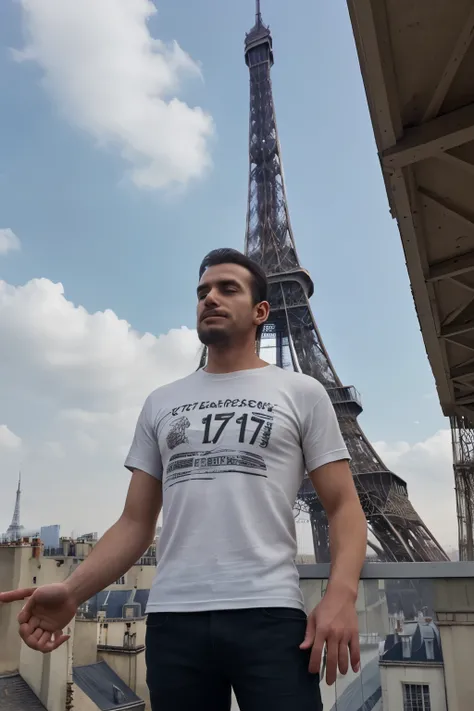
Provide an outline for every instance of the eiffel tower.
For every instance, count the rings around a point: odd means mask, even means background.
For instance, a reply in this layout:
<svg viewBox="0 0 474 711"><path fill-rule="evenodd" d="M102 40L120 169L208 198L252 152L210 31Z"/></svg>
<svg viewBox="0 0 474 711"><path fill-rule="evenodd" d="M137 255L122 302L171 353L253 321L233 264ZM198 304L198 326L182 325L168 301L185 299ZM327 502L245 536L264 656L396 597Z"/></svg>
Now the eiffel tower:
<svg viewBox="0 0 474 711"><path fill-rule="evenodd" d="M20 514L21 492L21 474L20 472L18 482L18 489L17 487L15 506L12 521L6 533L7 538L12 542L18 541L21 538L22 532L24 529L20 522Z"/></svg>
<svg viewBox="0 0 474 711"><path fill-rule="evenodd" d="M249 155L250 165L247 222L245 245L245 253L264 268L269 280L271 312L259 345L262 358L279 366L308 374L321 382L332 400L351 459L351 467L357 489L373 538L369 543L379 559L385 561L439 561L449 559L410 503L405 482L387 468L366 437L356 420L363 410L360 398L354 386L344 386L337 374L323 343L309 302L314 290L312 276L300 265L290 221L272 91L271 71L274 61L272 34L262 20L260 0L256 0L256 23L245 38L245 59L250 72L250 122ZM310 481L306 476L298 496L297 508L310 516L316 562L329 562L330 558L327 517Z"/></svg>

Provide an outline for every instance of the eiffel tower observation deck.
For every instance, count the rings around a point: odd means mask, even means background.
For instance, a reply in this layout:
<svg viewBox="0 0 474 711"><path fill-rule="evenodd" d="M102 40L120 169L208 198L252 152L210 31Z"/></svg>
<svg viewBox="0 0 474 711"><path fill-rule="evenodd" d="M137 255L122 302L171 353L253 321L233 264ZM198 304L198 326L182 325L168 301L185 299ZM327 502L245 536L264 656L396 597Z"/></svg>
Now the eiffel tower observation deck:
<svg viewBox="0 0 474 711"><path fill-rule="evenodd" d="M274 61L273 42L270 30L262 20L260 0L256 0L255 24L245 39L245 58L250 74L249 189L245 252L265 269L270 285L271 314L260 342L260 353L265 360L272 360L276 365L308 374L321 382L331 397L345 441L351 456L351 468L371 533L370 544L381 561L443 561L449 558L416 512L409 499L405 481L388 469L370 443L358 423L357 418L362 412L361 400L355 388L344 385L339 378L323 343L309 301L314 291L312 277L300 264L290 220L272 90L271 71ZM297 507L310 517L316 562L329 562L330 558L327 517L310 481L307 477L298 495Z"/></svg>

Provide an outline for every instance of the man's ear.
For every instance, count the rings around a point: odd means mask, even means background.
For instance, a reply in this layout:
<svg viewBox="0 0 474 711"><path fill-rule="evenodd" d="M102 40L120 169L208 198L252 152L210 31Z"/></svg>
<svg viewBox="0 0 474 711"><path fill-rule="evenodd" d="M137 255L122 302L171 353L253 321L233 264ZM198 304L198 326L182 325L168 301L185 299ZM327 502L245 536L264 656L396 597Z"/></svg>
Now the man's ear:
<svg viewBox="0 0 474 711"><path fill-rule="evenodd" d="M270 305L268 301L263 301L256 305L254 321L257 326L261 325L267 321L270 313Z"/></svg>

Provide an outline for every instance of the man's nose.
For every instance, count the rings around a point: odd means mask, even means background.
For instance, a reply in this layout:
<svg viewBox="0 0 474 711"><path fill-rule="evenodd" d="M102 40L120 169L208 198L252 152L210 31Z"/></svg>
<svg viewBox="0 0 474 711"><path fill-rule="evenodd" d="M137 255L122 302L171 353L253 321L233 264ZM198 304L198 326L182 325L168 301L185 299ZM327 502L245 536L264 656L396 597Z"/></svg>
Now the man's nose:
<svg viewBox="0 0 474 711"><path fill-rule="evenodd" d="M204 302L204 303L206 307L218 305L218 301L216 291L215 289L211 289L206 295Z"/></svg>

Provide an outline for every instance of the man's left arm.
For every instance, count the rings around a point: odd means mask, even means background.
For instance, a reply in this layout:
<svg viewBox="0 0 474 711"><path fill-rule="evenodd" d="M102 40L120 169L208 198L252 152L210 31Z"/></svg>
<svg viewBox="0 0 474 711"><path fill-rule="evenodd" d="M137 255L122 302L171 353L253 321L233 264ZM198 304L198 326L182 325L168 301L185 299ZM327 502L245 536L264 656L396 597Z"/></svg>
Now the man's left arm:
<svg viewBox="0 0 474 711"><path fill-rule="evenodd" d="M367 524L357 493L348 461L344 459L327 463L313 470L309 475L328 517L331 560L331 572L325 596L316 608L309 614L306 636L301 648L306 649L312 648L310 667L311 673L319 673L324 645L327 647L326 670L326 682L332 685L336 680L338 667L342 675L348 672L348 650L353 671L358 671L360 666L360 657L358 623L355 605L357 598L360 575L366 554L367 538Z"/></svg>

